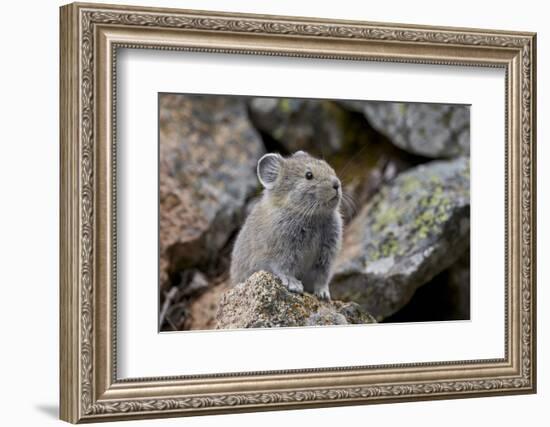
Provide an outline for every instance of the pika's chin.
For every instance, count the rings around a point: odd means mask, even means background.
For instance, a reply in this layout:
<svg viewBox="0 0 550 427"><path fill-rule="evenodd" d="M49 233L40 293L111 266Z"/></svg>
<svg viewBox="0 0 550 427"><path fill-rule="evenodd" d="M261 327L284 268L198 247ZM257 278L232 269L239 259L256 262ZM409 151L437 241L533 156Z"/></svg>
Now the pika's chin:
<svg viewBox="0 0 550 427"><path fill-rule="evenodd" d="M324 206L325 206L327 211L331 212L337 209L339 205L341 197L339 196L341 195L336 195L329 199L330 200L325 201Z"/></svg>

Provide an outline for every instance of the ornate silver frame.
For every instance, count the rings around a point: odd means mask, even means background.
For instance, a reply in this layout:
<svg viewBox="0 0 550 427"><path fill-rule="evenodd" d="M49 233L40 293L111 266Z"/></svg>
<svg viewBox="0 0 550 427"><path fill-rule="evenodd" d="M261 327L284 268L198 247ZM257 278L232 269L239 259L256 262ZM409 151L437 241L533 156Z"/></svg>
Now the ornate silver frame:
<svg viewBox="0 0 550 427"><path fill-rule="evenodd" d="M535 99L535 33L417 26L274 16L250 15L90 4L73 4L61 7L60 133L61 137L60 300L60 349L61 419L72 422L159 417L435 399L536 392L535 291L536 268ZM501 67L506 70L506 231L506 338L504 359L264 372L168 378L117 379L115 328L116 304L116 220L115 151L116 53L118 47L161 49L336 59Z"/></svg>

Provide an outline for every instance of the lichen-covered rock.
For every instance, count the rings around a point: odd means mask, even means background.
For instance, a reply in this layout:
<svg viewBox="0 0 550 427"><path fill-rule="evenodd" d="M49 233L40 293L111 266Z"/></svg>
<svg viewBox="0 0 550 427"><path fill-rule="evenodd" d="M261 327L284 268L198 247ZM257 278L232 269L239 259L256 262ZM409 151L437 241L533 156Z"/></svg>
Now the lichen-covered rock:
<svg viewBox="0 0 550 427"><path fill-rule="evenodd" d="M166 288L169 274L182 269L207 264L241 224L246 201L258 189L254 166L264 150L261 138L248 119L246 104L242 98L162 94L160 98L160 243L161 287Z"/></svg>
<svg viewBox="0 0 550 427"><path fill-rule="evenodd" d="M283 286L277 277L264 271L254 273L246 282L237 285L223 294L218 308L217 319L219 329L250 328L298 326L335 325L374 323L375 319L353 302L329 301L320 300L316 297L307 293L301 294L293 293Z"/></svg>
<svg viewBox="0 0 550 427"><path fill-rule="evenodd" d="M454 263L465 251L468 246L470 225L469 158L461 157L450 161L436 161L413 168L399 175L391 182L383 187L359 213L346 230L342 250L338 259L331 287L333 297L347 301L354 301L359 303L379 321L395 312L407 303L417 288Z"/></svg>
<svg viewBox="0 0 550 427"><path fill-rule="evenodd" d="M249 103L250 117L256 127L278 142L287 152L291 153L300 150L309 151L313 154L321 154L328 155L340 151L350 135L351 128L349 112L336 103L328 100L313 100L278 98L252 98Z"/></svg>
<svg viewBox="0 0 550 427"><path fill-rule="evenodd" d="M372 102L364 102L363 111L370 124L377 130L385 135L397 146L413 154L434 158L447 158L462 155L468 155L470 151L470 110L468 106L418 103Z"/></svg>

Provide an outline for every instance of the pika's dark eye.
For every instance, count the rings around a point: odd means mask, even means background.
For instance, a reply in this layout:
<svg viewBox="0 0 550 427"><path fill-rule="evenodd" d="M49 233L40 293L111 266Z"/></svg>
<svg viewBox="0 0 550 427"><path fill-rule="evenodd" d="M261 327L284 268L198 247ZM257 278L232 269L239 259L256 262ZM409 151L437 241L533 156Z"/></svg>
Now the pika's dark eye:
<svg viewBox="0 0 550 427"><path fill-rule="evenodd" d="M308 171L307 171L305 175L305 178L309 180L313 179L313 175L312 172Z"/></svg>

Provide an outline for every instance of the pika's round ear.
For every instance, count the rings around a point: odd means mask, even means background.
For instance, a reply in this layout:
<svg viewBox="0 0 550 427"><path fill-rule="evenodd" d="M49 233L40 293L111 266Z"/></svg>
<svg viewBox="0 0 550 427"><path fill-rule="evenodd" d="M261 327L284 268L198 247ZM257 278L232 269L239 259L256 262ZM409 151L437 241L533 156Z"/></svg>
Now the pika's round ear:
<svg viewBox="0 0 550 427"><path fill-rule="evenodd" d="M257 173L259 180L263 186L267 189L271 189L274 185L281 168L282 164L284 160L282 156L278 154L272 153L268 153L259 159L257 166Z"/></svg>

